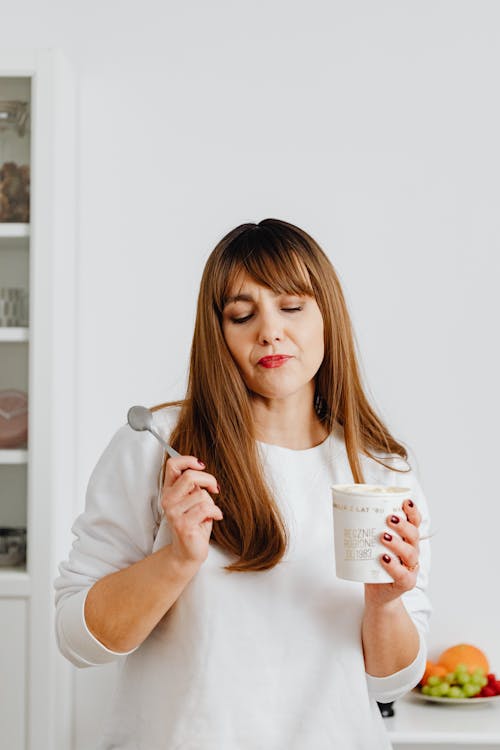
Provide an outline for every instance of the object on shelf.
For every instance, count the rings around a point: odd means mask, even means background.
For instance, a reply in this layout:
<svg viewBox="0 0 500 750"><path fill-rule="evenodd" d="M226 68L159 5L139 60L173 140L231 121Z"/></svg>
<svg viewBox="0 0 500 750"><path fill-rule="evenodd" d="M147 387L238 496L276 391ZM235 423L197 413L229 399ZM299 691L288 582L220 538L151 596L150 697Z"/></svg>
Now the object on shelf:
<svg viewBox="0 0 500 750"><path fill-rule="evenodd" d="M9 327L28 326L29 316L29 296L27 290L17 287L2 287L0 290L0 327Z"/></svg>
<svg viewBox="0 0 500 750"><path fill-rule="evenodd" d="M12 162L5 162L0 168L0 222L4 222L29 223L30 184L30 167L27 165L20 166Z"/></svg>
<svg viewBox="0 0 500 750"><path fill-rule="evenodd" d="M19 390L11 389L9 390L0 390L0 448L18 448L27 446L28 430L28 397L26 393Z"/></svg>
<svg viewBox="0 0 500 750"><path fill-rule="evenodd" d="M24 565L26 561L26 527L0 527L0 567Z"/></svg>
<svg viewBox="0 0 500 750"><path fill-rule="evenodd" d="M23 101L8 100L4 100L0 102L0 131L14 128L19 136L24 137L29 116L29 112L28 103Z"/></svg>

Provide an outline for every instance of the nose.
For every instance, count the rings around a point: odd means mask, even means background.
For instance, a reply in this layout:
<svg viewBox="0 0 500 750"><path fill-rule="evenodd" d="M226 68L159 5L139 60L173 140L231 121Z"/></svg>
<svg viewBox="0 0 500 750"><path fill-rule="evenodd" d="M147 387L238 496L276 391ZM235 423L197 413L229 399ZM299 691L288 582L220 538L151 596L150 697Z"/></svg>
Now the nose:
<svg viewBox="0 0 500 750"><path fill-rule="evenodd" d="M274 315L272 312L262 313L260 317L261 323L258 336L260 345L269 345L276 341L281 341L283 337L283 333L281 323L278 316Z"/></svg>

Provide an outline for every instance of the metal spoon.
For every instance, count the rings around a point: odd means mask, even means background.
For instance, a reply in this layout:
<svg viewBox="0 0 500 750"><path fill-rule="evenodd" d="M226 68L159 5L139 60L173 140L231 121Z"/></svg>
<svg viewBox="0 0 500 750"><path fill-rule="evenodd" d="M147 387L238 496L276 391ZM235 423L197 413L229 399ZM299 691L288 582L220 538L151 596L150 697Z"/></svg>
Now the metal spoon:
<svg viewBox="0 0 500 750"><path fill-rule="evenodd" d="M152 428L153 420L153 416L151 411L147 408L142 406L137 405L130 408L127 414L127 420L132 429L139 431L147 430L156 438L171 457L177 457L181 455L176 450L163 440L163 438Z"/></svg>

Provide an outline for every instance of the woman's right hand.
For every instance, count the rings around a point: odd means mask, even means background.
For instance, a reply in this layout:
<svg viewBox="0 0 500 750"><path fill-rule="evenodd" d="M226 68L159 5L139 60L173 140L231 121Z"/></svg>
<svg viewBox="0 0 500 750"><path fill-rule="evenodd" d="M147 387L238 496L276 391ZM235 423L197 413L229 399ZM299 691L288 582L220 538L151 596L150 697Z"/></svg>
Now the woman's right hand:
<svg viewBox="0 0 500 750"><path fill-rule="evenodd" d="M218 484L214 476L202 470L204 465L192 456L180 456L167 459L161 502L162 507L172 533L172 548L175 556L181 564L202 564L208 556L209 542L214 520L222 520L223 514L207 492L219 493Z"/></svg>

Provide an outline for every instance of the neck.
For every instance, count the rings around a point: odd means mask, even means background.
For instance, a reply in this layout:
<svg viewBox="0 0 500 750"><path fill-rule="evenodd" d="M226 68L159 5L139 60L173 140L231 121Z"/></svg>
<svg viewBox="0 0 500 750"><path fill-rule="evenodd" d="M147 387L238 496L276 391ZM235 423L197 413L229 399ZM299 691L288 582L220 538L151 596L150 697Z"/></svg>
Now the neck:
<svg viewBox="0 0 500 750"><path fill-rule="evenodd" d="M255 438L262 442L298 450L308 449L317 445L324 441L327 436L327 429L319 420L314 409L312 396L305 398L300 394L294 394L283 399L265 399L261 397L252 399L252 408L254 419Z"/></svg>

